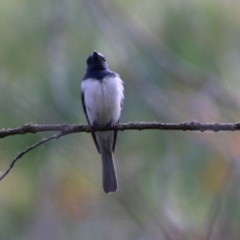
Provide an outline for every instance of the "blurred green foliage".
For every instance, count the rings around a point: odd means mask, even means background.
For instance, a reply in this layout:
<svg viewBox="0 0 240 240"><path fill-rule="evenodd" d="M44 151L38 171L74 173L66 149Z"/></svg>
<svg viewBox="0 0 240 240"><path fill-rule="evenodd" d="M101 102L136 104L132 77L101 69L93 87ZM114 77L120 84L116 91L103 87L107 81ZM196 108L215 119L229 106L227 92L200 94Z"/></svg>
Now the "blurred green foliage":
<svg viewBox="0 0 240 240"><path fill-rule="evenodd" d="M198 1L182 0L119 1L95 0L70 1L58 0L11 0L0 2L0 112L0 128L13 128L28 123L86 123L80 102L79 85L86 68L85 60L94 49L104 54L111 69L119 73L125 84L125 101L121 121L150 121L177 122L195 120L203 122L234 122L240 119L239 77L240 53L240 2L236 1L202 0ZM119 134L115 155L120 190L115 194L105 195L102 190L100 160L90 135L85 133L73 134L39 147L19 160L8 176L0 182L0 238L9 240L44 239L58 240L65 239L185 239L240 239L239 180L240 137L238 133L197 133L148 130L150 131L125 131ZM33 135L18 136L1 139L0 158L1 171L5 170L17 153L48 135L46 132Z"/></svg>

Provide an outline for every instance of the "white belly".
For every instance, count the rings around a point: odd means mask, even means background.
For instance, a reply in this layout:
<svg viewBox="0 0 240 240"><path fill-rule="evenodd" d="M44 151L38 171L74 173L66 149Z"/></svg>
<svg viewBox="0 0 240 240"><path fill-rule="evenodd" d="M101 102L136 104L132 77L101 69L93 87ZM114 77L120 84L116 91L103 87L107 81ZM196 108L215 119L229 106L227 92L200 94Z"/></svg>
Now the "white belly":
<svg viewBox="0 0 240 240"><path fill-rule="evenodd" d="M90 79L83 81L81 85L82 91L84 93L84 97L86 108L87 113L90 124L92 124L95 122L100 125L104 125L110 122L116 123L119 119L121 111L121 102L123 98L123 84L121 79L117 77L113 78L114 77L105 77L102 81Z"/></svg>

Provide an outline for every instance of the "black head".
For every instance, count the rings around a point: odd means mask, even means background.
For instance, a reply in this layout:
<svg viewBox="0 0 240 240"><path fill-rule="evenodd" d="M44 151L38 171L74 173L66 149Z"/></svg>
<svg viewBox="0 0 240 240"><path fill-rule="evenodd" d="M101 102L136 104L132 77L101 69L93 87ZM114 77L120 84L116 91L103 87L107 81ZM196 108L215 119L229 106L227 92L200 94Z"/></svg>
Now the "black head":
<svg viewBox="0 0 240 240"><path fill-rule="evenodd" d="M85 80L89 78L94 78L100 80L102 80L104 77L109 76L115 77L118 76L117 74L109 70L109 69L104 56L100 53L96 51L94 51L87 59L87 70L83 78L83 80Z"/></svg>
<svg viewBox="0 0 240 240"><path fill-rule="evenodd" d="M91 70L103 70L108 69L108 68L105 57L100 53L96 51L95 51L88 57L86 63L87 61L88 69Z"/></svg>

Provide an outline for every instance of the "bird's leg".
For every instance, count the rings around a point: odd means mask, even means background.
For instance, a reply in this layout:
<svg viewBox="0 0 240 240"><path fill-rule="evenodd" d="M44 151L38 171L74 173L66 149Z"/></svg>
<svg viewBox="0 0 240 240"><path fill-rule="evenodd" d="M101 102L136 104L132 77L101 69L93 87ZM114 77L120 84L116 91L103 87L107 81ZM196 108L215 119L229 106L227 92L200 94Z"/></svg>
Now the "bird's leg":
<svg viewBox="0 0 240 240"><path fill-rule="evenodd" d="M108 128L112 127L114 125L112 121L112 120L108 122L105 126Z"/></svg>
<svg viewBox="0 0 240 240"><path fill-rule="evenodd" d="M96 128L100 126L94 121L91 125L92 128Z"/></svg>

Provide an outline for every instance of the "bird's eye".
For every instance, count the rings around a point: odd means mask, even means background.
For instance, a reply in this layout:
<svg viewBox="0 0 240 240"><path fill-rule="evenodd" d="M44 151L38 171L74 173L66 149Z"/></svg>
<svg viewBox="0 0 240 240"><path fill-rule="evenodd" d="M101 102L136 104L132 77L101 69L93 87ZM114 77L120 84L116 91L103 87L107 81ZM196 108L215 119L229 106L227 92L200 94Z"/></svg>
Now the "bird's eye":
<svg viewBox="0 0 240 240"><path fill-rule="evenodd" d="M106 59L102 56L101 55L101 60L105 62L106 62Z"/></svg>

